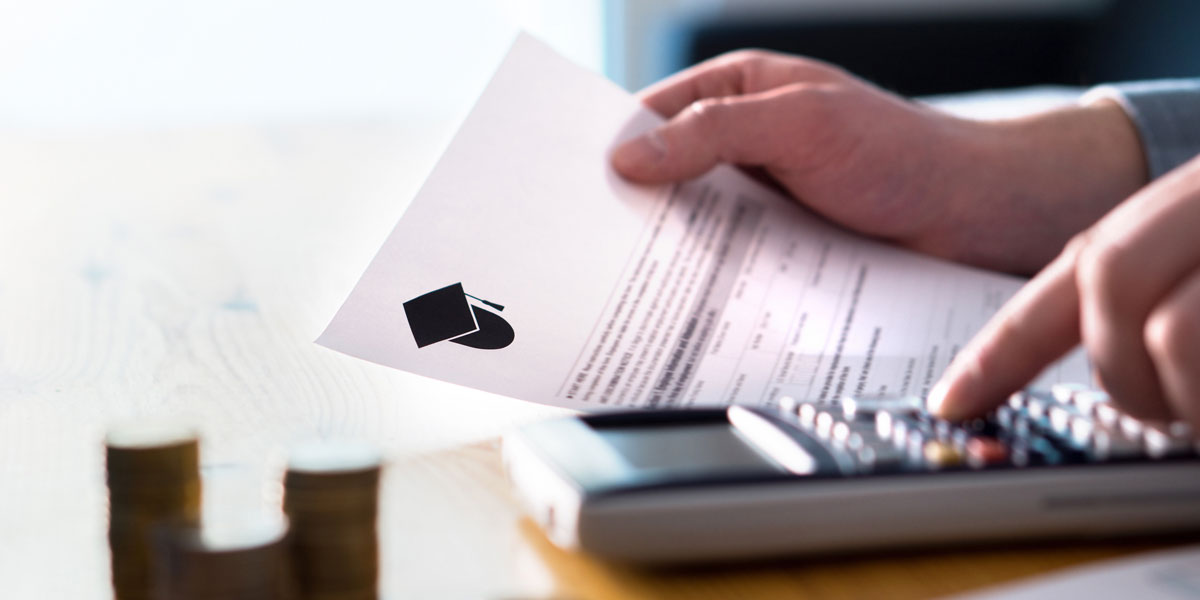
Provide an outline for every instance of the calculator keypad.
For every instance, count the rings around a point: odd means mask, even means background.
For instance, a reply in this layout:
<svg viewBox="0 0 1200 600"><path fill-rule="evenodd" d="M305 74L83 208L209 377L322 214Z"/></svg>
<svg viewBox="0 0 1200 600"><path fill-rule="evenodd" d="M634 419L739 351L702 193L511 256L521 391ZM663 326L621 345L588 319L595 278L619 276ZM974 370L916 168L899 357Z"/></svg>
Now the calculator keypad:
<svg viewBox="0 0 1200 600"><path fill-rule="evenodd" d="M997 468L1192 457L1200 455L1200 445L1185 422L1153 423L1140 421L1120 412L1105 393L1079 384L1057 384L1050 389L1018 392L985 417L955 424L925 412L923 402L914 397L850 398L834 403L812 404L785 398L778 405L785 418L820 442L843 463L853 464L859 473Z"/></svg>

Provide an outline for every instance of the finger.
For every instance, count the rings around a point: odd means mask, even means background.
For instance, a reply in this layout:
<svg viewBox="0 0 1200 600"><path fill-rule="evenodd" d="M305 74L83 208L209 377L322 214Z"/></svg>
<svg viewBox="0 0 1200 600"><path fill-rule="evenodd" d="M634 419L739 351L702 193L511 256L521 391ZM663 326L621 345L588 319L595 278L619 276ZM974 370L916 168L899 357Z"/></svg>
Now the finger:
<svg viewBox="0 0 1200 600"><path fill-rule="evenodd" d="M1100 381L1125 411L1140 418L1163 419L1170 415L1158 371L1146 343L1146 326L1153 310L1200 262L1200 247L1194 241L1200 220L1200 169L1196 169L1196 177L1173 176L1153 185L1131 198L1117 211L1103 219L1096 229L1093 243L1083 251L1078 261L1077 284L1081 297L1081 324L1083 340Z"/></svg>
<svg viewBox="0 0 1200 600"><path fill-rule="evenodd" d="M1167 404L1176 418L1188 422L1194 431L1200 433L1200 269L1196 269L1153 310L1145 328L1145 344L1154 362L1161 387L1165 394Z"/></svg>
<svg viewBox="0 0 1200 600"><path fill-rule="evenodd" d="M1148 358L1130 380L1131 366L1114 363L1127 360L1128 352L1114 344L1131 344L1145 354L1142 326L1150 308L1200 260L1200 249L1187 240L1200 218L1200 158L1135 195L1099 222L1086 237L1081 237L1007 304L959 355L930 395L929 408L949 418L962 418L984 412L1027 383L1082 338L1104 385L1127 412L1150 418L1161 417L1166 410L1153 366ZM1107 317L1089 316L1088 331L1081 324L1085 310L1096 311L1101 305ZM1125 333L1133 321L1136 336L1132 339Z"/></svg>
<svg viewBox="0 0 1200 600"><path fill-rule="evenodd" d="M811 118L793 95L799 88L790 86L760 93L729 98L698 101L663 126L619 146L613 153L613 166L626 178L645 183L658 183L688 179L704 173L720 162L748 165L763 165L782 153L781 144L803 145L804 139L783 139L803 130L802 120ZM791 119L789 123L779 123L784 118Z"/></svg>
<svg viewBox="0 0 1200 600"><path fill-rule="evenodd" d="M745 50L727 54L711 59L671 76L639 93L642 103L664 117L670 118L699 100L757 93L793 83L818 83L831 82L845 75L835 68L819 61L758 50Z"/></svg>
<svg viewBox="0 0 1200 600"><path fill-rule="evenodd" d="M743 60L727 56L722 56L704 62L673 75L639 92L638 96L643 104L666 118L673 117L697 100L734 96L745 93L744 84L744 71L746 67Z"/></svg>
<svg viewBox="0 0 1200 600"><path fill-rule="evenodd" d="M930 395L928 402L929 410L947 419L958 420L981 414L1003 401L1008 395L1022 387L1080 341L1078 299L1074 276L1075 262L1080 249L1086 242L1082 240L1074 243L1020 290L958 354Z"/></svg>

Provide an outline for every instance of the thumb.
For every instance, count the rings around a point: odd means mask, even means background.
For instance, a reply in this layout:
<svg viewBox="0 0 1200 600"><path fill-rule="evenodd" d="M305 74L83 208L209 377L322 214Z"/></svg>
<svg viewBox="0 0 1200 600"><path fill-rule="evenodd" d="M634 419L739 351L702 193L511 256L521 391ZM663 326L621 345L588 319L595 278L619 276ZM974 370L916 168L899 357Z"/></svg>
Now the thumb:
<svg viewBox="0 0 1200 600"><path fill-rule="evenodd" d="M771 124L782 117L773 95L760 95L714 98L697 101L666 123L651 131L617 146L611 158L613 166L625 178L642 183L660 183L690 179L705 173L720 162L757 165L769 154L769 149L776 137Z"/></svg>

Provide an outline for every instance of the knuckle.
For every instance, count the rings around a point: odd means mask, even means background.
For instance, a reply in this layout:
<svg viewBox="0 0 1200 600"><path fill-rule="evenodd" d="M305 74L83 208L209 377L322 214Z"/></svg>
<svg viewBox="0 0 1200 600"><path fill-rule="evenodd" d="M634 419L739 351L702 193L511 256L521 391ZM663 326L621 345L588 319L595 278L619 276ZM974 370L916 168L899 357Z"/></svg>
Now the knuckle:
<svg viewBox="0 0 1200 600"><path fill-rule="evenodd" d="M849 74L839 66L809 57L786 54L758 48L750 48L733 51L722 55L718 60L723 63L737 68L752 78L761 78L770 72L784 72L791 73L792 79L797 81L814 80L840 80Z"/></svg>
<svg viewBox="0 0 1200 600"><path fill-rule="evenodd" d="M1077 281L1081 293L1093 297L1101 302L1104 307L1111 311L1120 311L1125 299L1135 288L1130 285L1138 279L1138 267L1120 246L1091 240L1079 252L1076 263Z"/></svg>
<svg viewBox="0 0 1200 600"><path fill-rule="evenodd" d="M795 67L797 74L808 80L835 82L843 81L852 77L849 72L837 65L818 60L805 58L799 60L795 63Z"/></svg>
<svg viewBox="0 0 1200 600"><path fill-rule="evenodd" d="M841 98L841 89L836 87L824 85L796 85L792 92L792 99L802 107L813 118L822 119L836 114L842 105Z"/></svg>
<svg viewBox="0 0 1200 600"><path fill-rule="evenodd" d="M1085 230L1069 239L1064 248L1061 254L1064 256L1069 257L1072 262L1077 262L1079 257L1083 252L1086 247L1090 244L1092 236L1091 230Z"/></svg>
<svg viewBox="0 0 1200 600"><path fill-rule="evenodd" d="M775 57L774 53L765 50L754 48L742 49L729 52L723 55L723 59L729 62L747 65L759 63L767 61Z"/></svg>
<svg viewBox="0 0 1200 600"><path fill-rule="evenodd" d="M1171 364L1185 363L1189 355L1196 353L1196 346L1200 341L1200 315L1196 310L1188 311L1174 305L1167 304L1152 311L1145 324L1143 331L1144 343L1147 350L1156 362Z"/></svg>
<svg viewBox="0 0 1200 600"><path fill-rule="evenodd" d="M835 86L798 84L793 86L787 96L789 116L802 126L808 139L823 140L830 143L834 140L842 137L850 130L846 128L847 120L854 117L845 110L843 90Z"/></svg>
<svg viewBox="0 0 1200 600"><path fill-rule="evenodd" d="M707 98L694 101L689 107L691 118L699 132L704 135L710 135L714 133L726 105L722 99L714 98Z"/></svg>
<svg viewBox="0 0 1200 600"><path fill-rule="evenodd" d="M777 89L780 93L770 100L773 111L778 113L787 120L782 125L797 125L810 137L814 128L836 128L840 125L829 120L837 118L841 111L841 104L837 99L838 91L828 86L805 83L794 83Z"/></svg>

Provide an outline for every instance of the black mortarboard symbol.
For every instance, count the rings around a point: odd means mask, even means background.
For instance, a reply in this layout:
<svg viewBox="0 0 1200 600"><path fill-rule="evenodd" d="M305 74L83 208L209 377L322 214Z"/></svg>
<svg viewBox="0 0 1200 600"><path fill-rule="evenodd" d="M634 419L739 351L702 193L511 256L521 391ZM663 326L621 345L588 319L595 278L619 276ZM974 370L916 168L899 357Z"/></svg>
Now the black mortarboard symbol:
<svg viewBox="0 0 1200 600"><path fill-rule="evenodd" d="M478 306L468 304L467 297L473 298L501 312L504 306L466 294L460 282L425 294L403 303L405 313L418 348L447 340L477 349L501 349L511 344L515 337L514 329L500 315Z"/></svg>

